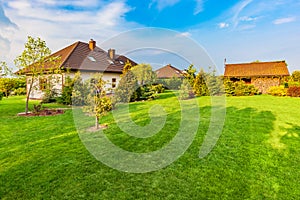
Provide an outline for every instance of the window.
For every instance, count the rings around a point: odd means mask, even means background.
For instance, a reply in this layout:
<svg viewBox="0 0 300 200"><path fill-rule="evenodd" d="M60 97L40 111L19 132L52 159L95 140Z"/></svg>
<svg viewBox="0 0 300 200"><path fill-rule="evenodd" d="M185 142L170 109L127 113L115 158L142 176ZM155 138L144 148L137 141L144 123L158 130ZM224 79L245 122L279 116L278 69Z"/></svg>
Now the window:
<svg viewBox="0 0 300 200"><path fill-rule="evenodd" d="M115 88L116 86L116 78L112 78L112 88Z"/></svg>
<svg viewBox="0 0 300 200"><path fill-rule="evenodd" d="M42 91L47 89L47 78L39 78L39 89L42 90Z"/></svg>
<svg viewBox="0 0 300 200"><path fill-rule="evenodd" d="M94 57L90 56L88 56L89 60L93 62L96 62L96 59Z"/></svg>

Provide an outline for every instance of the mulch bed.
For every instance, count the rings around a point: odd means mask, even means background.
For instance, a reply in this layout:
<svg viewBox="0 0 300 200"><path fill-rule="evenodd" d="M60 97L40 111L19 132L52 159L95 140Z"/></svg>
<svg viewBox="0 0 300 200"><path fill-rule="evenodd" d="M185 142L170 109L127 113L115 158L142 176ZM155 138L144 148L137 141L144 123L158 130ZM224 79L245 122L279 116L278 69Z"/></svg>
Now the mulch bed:
<svg viewBox="0 0 300 200"><path fill-rule="evenodd" d="M37 113L32 112L28 112L27 115L24 111L24 113L18 113L18 116L32 117L33 116L48 116L59 115L64 113L64 109L44 109L39 112Z"/></svg>

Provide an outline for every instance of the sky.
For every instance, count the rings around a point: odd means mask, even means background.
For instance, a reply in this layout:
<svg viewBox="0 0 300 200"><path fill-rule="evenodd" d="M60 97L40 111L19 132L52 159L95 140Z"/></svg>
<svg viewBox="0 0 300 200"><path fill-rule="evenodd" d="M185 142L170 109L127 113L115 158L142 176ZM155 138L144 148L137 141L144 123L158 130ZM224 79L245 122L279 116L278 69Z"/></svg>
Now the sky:
<svg viewBox="0 0 300 200"><path fill-rule="evenodd" d="M191 63L200 68L215 67L221 75L224 71L224 59L228 63L241 63L258 61L269 61L286 60L290 72L300 69L300 0L229 0L225 1L213 0L108 0L0 0L0 60L5 61L13 67L13 60L23 51L27 36L40 37L46 41L48 47L54 52L77 41L87 42L92 38L97 42L97 46L104 49L115 48L117 53L123 53L138 62L144 62L151 63L155 69L166 64L170 64L183 70ZM128 47L121 50L124 45Z"/></svg>

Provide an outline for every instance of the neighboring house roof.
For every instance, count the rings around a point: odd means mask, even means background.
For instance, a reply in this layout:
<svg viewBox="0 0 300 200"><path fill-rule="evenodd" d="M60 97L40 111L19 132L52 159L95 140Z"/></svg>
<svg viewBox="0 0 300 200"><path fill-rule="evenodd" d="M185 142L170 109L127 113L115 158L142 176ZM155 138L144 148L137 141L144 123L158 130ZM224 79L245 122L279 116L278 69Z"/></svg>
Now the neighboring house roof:
<svg viewBox="0 0 300 200"><path fill-rule="evenodd" d="M250 63L232 64L225 64L225 69L224 76L227 77L239 77L270 76L288 76L290 75L285 61L275 61L273 62L254 62Z"/></svg>
<svg viewBox="0 0 300 200"><path fill-rule="evenodd" d="M157 75L157 78L169 78L176 77L180 78L184 77L184 73L183 71L178 69L174 67L170 64L167 65L155 71Z"/></svg>
<svg viewBox="0 0 300 200"><path fill-rule="evenodd" d="M121 55L114 55L114 59L110 57L108 52L96 46L92 49L90 49L89 43L78 41L52 54L51 57L59 56L61 59L61 63L60 67L68 68L71 70L95 71L100 72L107 72L122 73L124 66L126 61L129 60L133 66L138 64L125 56ZM25 70L21 70L24 72Z"/></svg>

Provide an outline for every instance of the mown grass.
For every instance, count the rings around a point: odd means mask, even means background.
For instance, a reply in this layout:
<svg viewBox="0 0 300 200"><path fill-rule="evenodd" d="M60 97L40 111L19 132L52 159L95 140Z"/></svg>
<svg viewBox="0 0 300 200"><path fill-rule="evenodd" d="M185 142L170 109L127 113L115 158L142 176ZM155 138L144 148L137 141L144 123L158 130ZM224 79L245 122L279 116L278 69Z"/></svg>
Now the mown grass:
<svg viewBox="0 0 300 200"><path fill-rule="evenodd" d="M201 121L196 137L189 149L176 161L169 166L157 171L141 174L125 173L111 168L96 160L87 150L79 138L74 122L72 110L67 110L65 114L61 115L45 117L17 117L16 113L24 111L24 97L16 97L4 98L0 103L0 199L297 199L300 195L300 172L299 168L300 160L300 131L299 112L300 98L261 96L251 97L226 97L226 117L223 131L215 147L205 159L199 159L199 150L209 125L211 110L210 98L206 97L198 98ZM145 139L138 139L123 133L114 121L111 114L104 117L100 123L107 123L110 127L103 132L114 144L128 151L141 152L148 152L156 150L167 144L175 135L178 129L180 120L180 109L175 97L169 92L162 95L160 99L149 102L141 102L130 104L131 118L139 125L145 125L151 122L148 113L150 107L158 103L162 105L168 114L166 124L160 133ZM87 125L93 124L93 119L83 115L82 121Z"/></svg>

